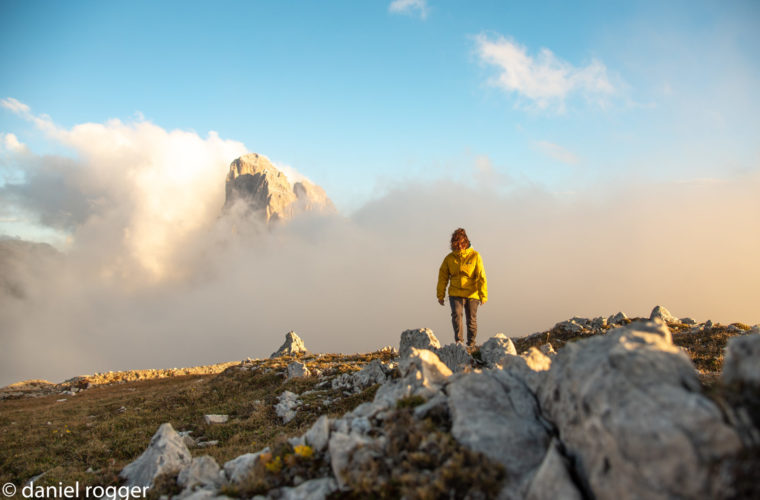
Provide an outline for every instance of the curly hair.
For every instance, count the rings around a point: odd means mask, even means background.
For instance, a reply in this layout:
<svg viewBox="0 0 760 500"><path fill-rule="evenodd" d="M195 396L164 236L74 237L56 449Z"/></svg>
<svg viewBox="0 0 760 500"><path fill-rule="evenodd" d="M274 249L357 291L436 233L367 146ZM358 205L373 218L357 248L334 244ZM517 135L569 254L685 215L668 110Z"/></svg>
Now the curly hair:
<svg viewBox="0 0 760 500"><path fill-rule="evenodd" d="M463 244L463 249L469 248L471 245L464 228L458 228L452 233L451 240L451 250L454 251L458 250L460 247L460 243Z"/></svg>

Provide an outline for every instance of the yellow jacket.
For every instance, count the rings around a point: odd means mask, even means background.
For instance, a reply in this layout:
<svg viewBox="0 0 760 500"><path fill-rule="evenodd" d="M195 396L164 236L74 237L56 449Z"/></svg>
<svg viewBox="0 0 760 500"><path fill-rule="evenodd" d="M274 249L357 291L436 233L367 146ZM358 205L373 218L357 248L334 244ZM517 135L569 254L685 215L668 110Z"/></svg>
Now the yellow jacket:
<svg viewBox="0 0 760 500"><path fill-rule="evenodd" d="M449 253L444 259L440 267L437 288L437 296L440 301L444 299L447 285L450 280L450 285L448 290L449 296L473 298L478 299L485 303L487 299L487 283L482 260L478 252L471 248Z"/></svg>

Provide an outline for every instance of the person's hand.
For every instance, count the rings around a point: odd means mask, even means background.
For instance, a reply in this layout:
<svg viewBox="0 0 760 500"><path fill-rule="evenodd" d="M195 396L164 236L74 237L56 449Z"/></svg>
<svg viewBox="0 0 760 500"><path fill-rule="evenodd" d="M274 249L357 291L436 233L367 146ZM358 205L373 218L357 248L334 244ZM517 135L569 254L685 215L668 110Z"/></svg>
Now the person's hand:
<svg viewBox="0 0 760 500"><path fill-rule="evenodd" d="M481 299L480 301L480 305L486 305L484 304L488 301L484 299Z"/></svg>
<svg viewBox="0 0 760 500"><path fill-rule="evenodd" d="M443 306L444 304L444 299L438 299L439 304Z"/></svg>

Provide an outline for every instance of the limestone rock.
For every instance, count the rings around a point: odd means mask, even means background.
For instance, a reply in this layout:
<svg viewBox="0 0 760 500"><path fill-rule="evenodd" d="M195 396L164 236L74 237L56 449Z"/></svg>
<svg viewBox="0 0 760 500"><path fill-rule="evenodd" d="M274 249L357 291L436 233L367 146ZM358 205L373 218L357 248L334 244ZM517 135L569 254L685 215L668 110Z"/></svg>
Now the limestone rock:
<svg viewBox="0 0 760 500"><path fill-rule="evenodd" d="M374 359L360 370L352 373L344 373L333 379L331 385L334 390L345 390L356 393L375 384L379 384L384 383L387 379L386 367L380 360Z"/></svg>
<svg viewBox="0 0 760 500"><path fill-rule="evenodd" d="M726 384L732 384L737 383L743 385L751 385L760 388L760 334L752 334L728 338L726 352L721 380Z"/></svg>
<svg viewBox="0 0 760 500"><path fill-rule="evenodd" d="M522 354L521 357L526 360L527 365L531 370L538 371L545 371L550 369L551 365L552 359L539 349L535 347L531 347L527 352Z"/></svg>
<svg viewBox="0 0 760 500"><path fill-rule="evenodd" d="M213 457L205 455L193 458L191 463L183 468L180 472L177 479L178 485L186 489L190 489L208 487L218 489L223 485L222 476L220 475L221 469Z"/></svg>
<svg viewBox="0 0 760 500"><path fill-rule="evenodd" d="M418 387L436 390L452 375L452 371L443 363L434 352L428 350L411 347L408 356L401 361L400 365L401 371L405 379L413 382Z"/></svg>
<svg viewBox="0 0 760 500"><path fill-rule="evenodd" d="M329 449L332 471L338 482L338 486L342 488L345 484L353 453L357 448L372 444L372 439L355 433L334 432L330 438L329 443Z"/></svg>
<svg viewBox="0 0 760 500"><path fill-rule="evenodd" d="M659 319L666 323L680 323L679 319L675 317L665 308L660 305L655 306L650 315L650 320Z"/></svg>
<svg viewBox="0 0 760 500"><path fill-rule="evenodd" d="M223 468L226 478L233 484L239 484L248 478L251 472L255 467L261 455L269 452L269 448L267 447L258 452L241 455L225 463Z"/></svg>
<svg viewBox="0 0 760 500"><path fill-rule="evenodd" d="M275 410L278 417L282 418L284 424L286 424L296 417L296 409L301 402L298 398L298 395L289 391L284 391L278 398L278 402L275 406Z"/></svg>
<svg viewBox="0 0 760 500"><path fill-rule="evenodd" d="M610 325L619 325L624 323L628 318L628 316L623 312L619 312L614 315L610 316L607 320L607 324Z"/></svg>
<svg viewBox="0 0 760 500"><path fill-rule="evenodd" d="M148 447L136 460L129 464L121 471L120 476L127 486L151 486L155 477L162 473L172 471L178 471L184 466L191 462L192 456L185 444L183 439L173 428L170 423L163 423L152 438Z"/></svg>
<svg viewBox="0 0 760 500"><path fill-rule="evenodd" d="M307 444L312 447L316 451L321 451L325 449L328 443L330 434L330 427L329 418L325 415L321 415L304 436Z"/></svg>
<svg viewBox="0 0 760 500"><path fill-rule="evenodd" d="M292 355L303 353L307 353L308 351L302 339L293 331L286 333L285 341L280 348L271 355L270 358Z"/></svg>
<svg viewBox="0 0 760 500"><path fill-rule="evenodd" d="M204 420L207 425L218 424L223 424L229 421L229 415L211 414L207 414L209 415L204 415Z"/></svg>
<svg viewBox="0 0 760 500"><path fill-rule="evenodd" d="M500 370L491 370L480 373L467 373L454 378L447 386L448 402L452 420L451 433L458 442L497 461L503 465L512 481L516 499L524 495L530 479L540 465L550 442L549 432L542 424L536 398L522 381L508 372Z"/></svg>
<svg viewBox="0 0 760 500"><path fill-rule="evenodd" d="M290 219L301 211L335 212L335 207L322 188L304 180L291 185L286 175L275 167L266 157L254 153L241 156L232 162L226 180L226 196L224 209L228 210L239 201L243 202L247 211L257 215L262 221L267 222Z"/></svg>
<svg viewBox="0 0 760 500"><path fill-rule="evenodd" d="M309 377L311 374L310 370L307 368L305 364L297 361L294 361L287 366L288 375L287 378L289 379L294 378L298 378Z"/></svg>
<svg viewBox="0 0 760 500"><path fill-rule="evenodd" d="M297 201L298 211L335 212L335 208L333 203L327 195L323 188L306 180L302 180L294 183L293 187L293 191L296 196Z"/></svg>
<svg viewBox="0 0 760 500"><path fill-rule="evenodd" d="M538 396L543 414L556 425L559 436L596 498L695 498L716 497L727 485L714 464L736 453L741 445L736 432L726 424L719 408L701 393L697 375L687 355L673 345L670 332L664 324L645 321L617 329L607 334L567 344L553 359L552 365L539 390Z"/></svg>
<svg viewBox="0 0 760 500"><path fill-rule="evenodd" d="M437 349L435 352L441 361L453 372L462 371L464 368L472 366L473 359L468 352L466 347L461 344L452 343Z"/></svg>
<svg viewBox="0 0 760 500"><path fill-rule="evenodd" d="M556 440L553 440L546 454L531 483L526 496L526 500L543 500L552 499L575 500L581 500L583 497L576 486L572 479L569 471L567 462L559 451L559 446Z"/></svg>
<svg viewBox="0 0 760 500"><path fill-rule="evenodd" d="M539 351L545 355L550 357L556 355L556 352L550 342L542 345L538 347Z"/></svg>
<svg viewBox="0 0 760 500"><path fill-rule="evenodd" d="M492 337L483 344L480 349L481 359L489 366L494 366L501 363L502 359L510 355L516 356L517 352L513 342L504 333L498 333L493 337Z"/></svg>
<svg viewBox="0 0 760 500"><path fill-rule="evenodd" d="M336 481L332 477L327 477L306 481L295 487L286 487L279 490L279 500L324 500L339 488Z"/></svg>
<svg viewBox="0 0 760 500"><path fill-rule="evenodd" d="M401 359L408 356L411 348L435 350L441 347L440 342L431 330L426 328L420 329L405 330L401 335L400 346L399 350Z"/></svg>

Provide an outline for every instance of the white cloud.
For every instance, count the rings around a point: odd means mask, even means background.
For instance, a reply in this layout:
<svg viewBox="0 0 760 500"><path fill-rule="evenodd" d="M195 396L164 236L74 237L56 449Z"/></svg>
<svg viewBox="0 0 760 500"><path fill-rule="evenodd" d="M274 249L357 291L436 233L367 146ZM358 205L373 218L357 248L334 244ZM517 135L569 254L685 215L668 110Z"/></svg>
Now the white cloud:
<svg viewBox="0 0 760 500"><path fill-rule="evenodd" d="M560 111L564 110L565 101L571 94L581 94L587 98L602 103L604 99L614 93L615 89L608 76L606 66L595 58L585 67L577 67L559 58L550 49L542 48L536 57L529 56L526 48L501 36L492 39L485 35L478 35L476 39L478 56L483 62L496 66L499 72L497 77L491 81L496 86L508 92L513 92L531 101L542 110L555 105Z"/></svg>
<svg viewBox="0 0 760 500"><path fill-rule="evenodd" d="M410 15L418 15L422 19L426 19L429 11L429 8L427 4L427 0L394 0L389 6L389 11L393 13L400 13Z"/></svg>
<svg viewBox="0 0 760 500"><path fill-rule="evenodd" d="M560 162L572 165L578 164L580 160L576 154L557 144L547 141L535 141L533 144L536 149L542 153Z"/></svg>
<svg viewBox="0 0 760 500"><path fill-rule="evenodd" d="M19 153L27 151L26 145L20 142L15 134L11 133L4 134L0 132L0 144L7 150L14 153Z"/></svg>
<svg viewBox="0 0 760 500"><path fill-rule="evenodd" d="M49 117L33 115L28 106L14 99L3 99L2 106L29 120L58 141L73 148L81 160L56 157L31 158L26 162L27 180L26 184L4 186L2 194L4 204L15 203L41 214L41 221L76 232L78 241L87 240L90 246L97 240L107 241L111 252L101 264L111 274L130 274L141 270L156 278L167 274L172 257L185 238L214 222L224 201L224 176L231 160L248 151L241 142L220 139L212 130L205 139L192 132L177 130L167 131L149 122L139 121L127 123L112 119L106 123L85 123L66 129L56 126ZM15 145L15 136L9 134L4 137L5 143Z"/></svg>

